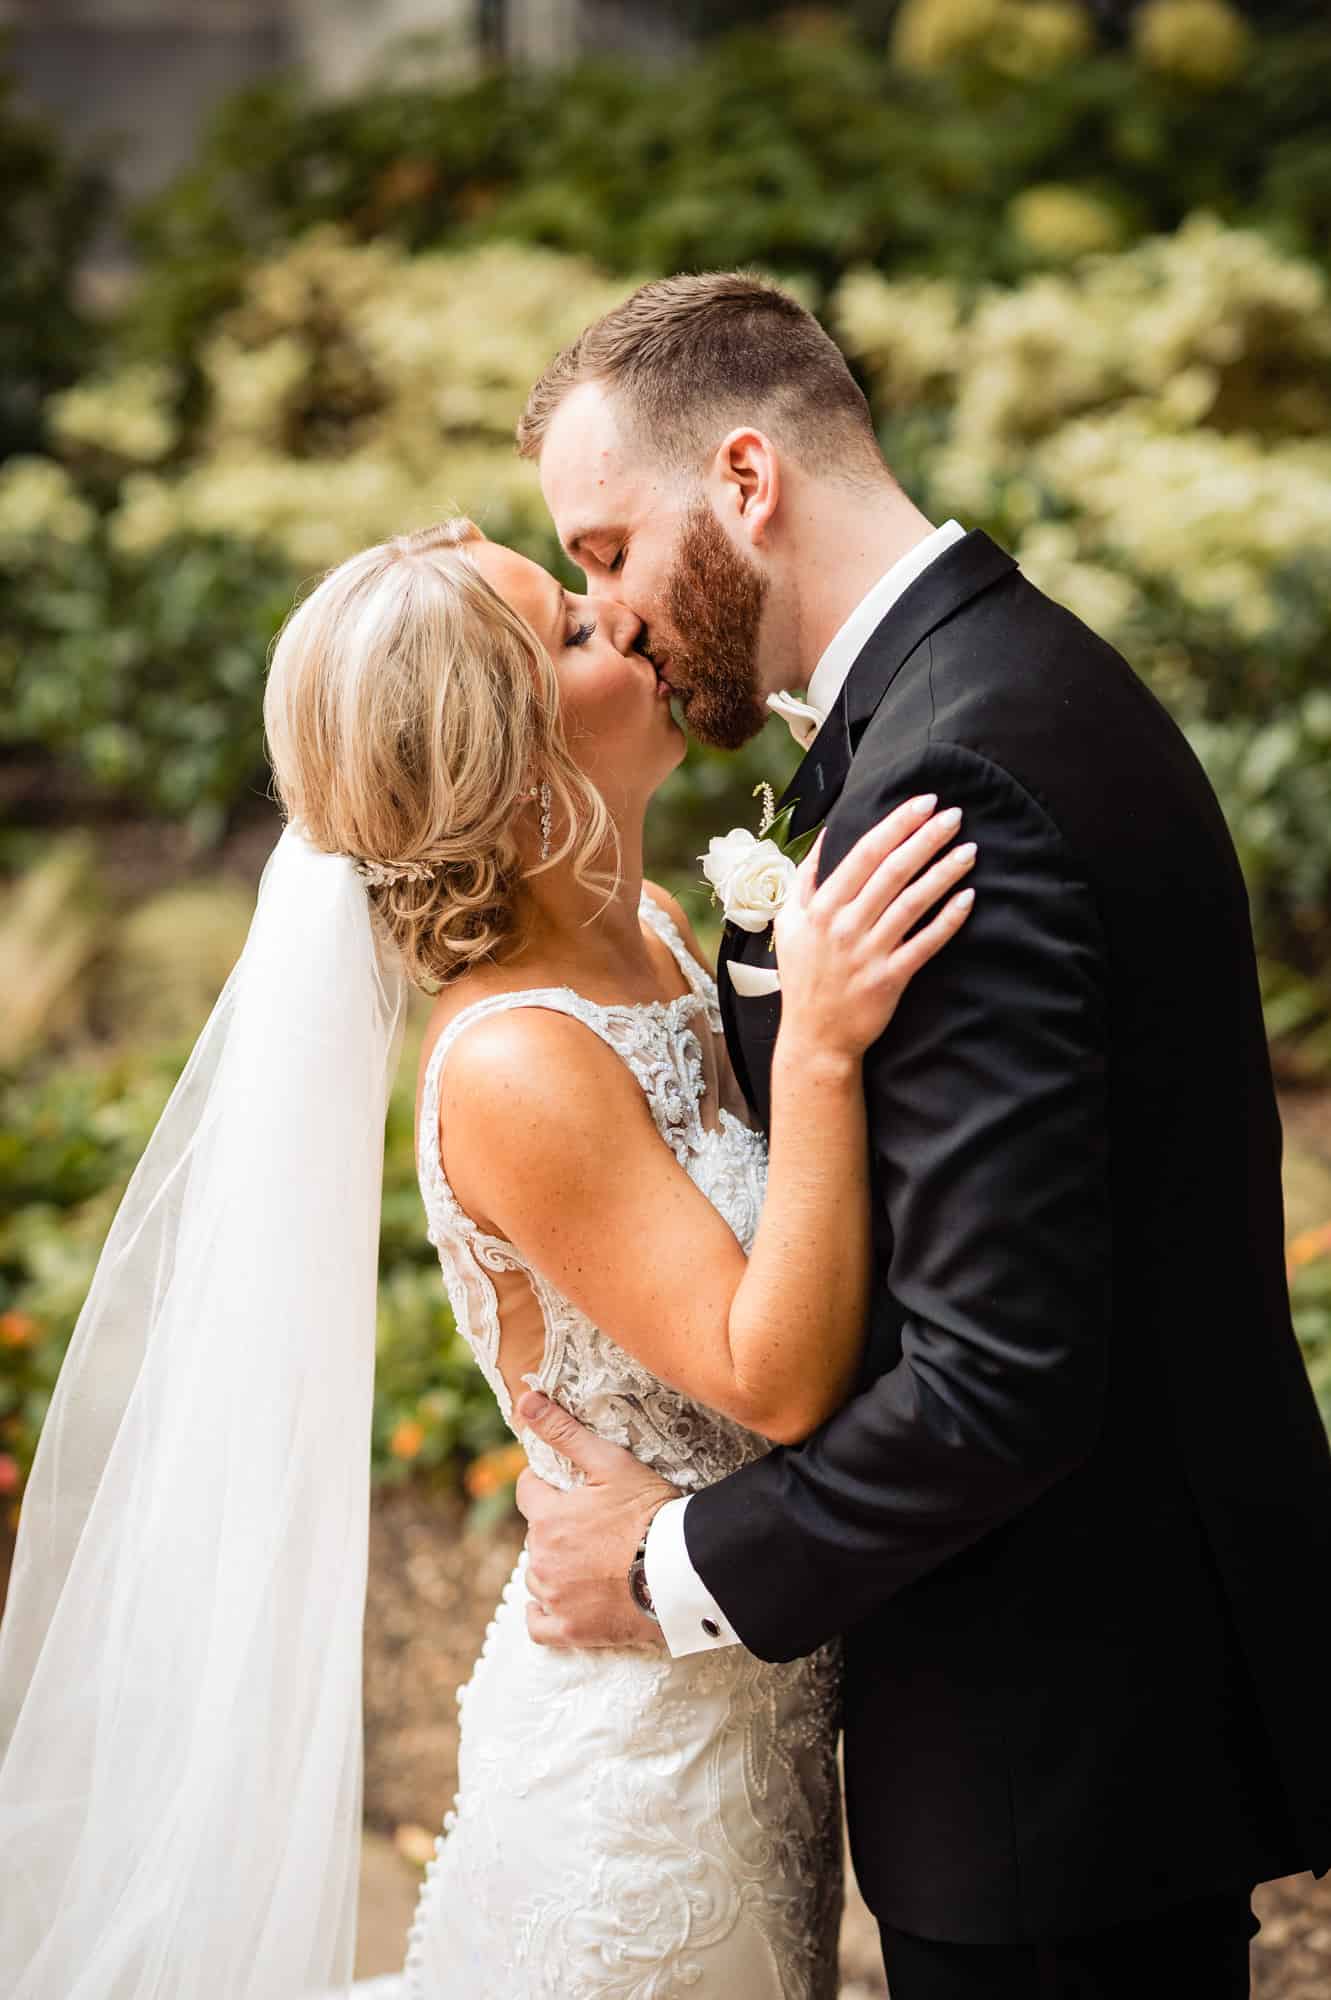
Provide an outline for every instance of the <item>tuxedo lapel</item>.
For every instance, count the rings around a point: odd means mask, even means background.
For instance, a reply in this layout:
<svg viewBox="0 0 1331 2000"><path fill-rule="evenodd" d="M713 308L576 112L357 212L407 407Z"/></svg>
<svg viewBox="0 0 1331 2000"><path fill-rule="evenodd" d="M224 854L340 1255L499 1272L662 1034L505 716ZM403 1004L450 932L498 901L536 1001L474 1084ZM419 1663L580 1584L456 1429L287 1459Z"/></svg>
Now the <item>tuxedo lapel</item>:
<svg viewBox="0 0 1331 2000"><path fill-rule="evenodd" d="M901 596L863 647L833 706L782 797L777 811L794 806L789 836L798 837L823 821L840 796L863 732L903 664L928 636L962 607L1016 567L1014 559L981 532L972 532L946 550ZM728 972L731 960L768 964L766 933L754 936L727 922L724 928L718 966L719 999L731 1062L748 1104L765 1127L769 1116L768 1085L772 1045L780 1015L779 996L739 999Z"/></svg>
<svg viewBox="0 0 1331 2000"><path fill-rule="evenodd" d="M793 804L795 809L790 826L790 837L798 837L823 819L843 787L852 756L847 703L847 687L843 686L831 710L779 802L778 813Z"/></svg>
<svg viewBox="0 0 1331 2000"><path fill-rule="evenodd" d="M717 962L718 999L728 1055L737 1080L751 1111L756 1111L754 1093L745 1060L736 1007L736 994L729 975L729 962L737 955L745 934L727 920L723 927Z"/></svg>
<svg viewBox="0 0 1331 2000"><path fill-rule="evenodd" d="M724 925L718 957L718 997L727 1048L735 1075L750 1109L765 1130L769 1118L768 1079L772 1045L780 1023L781 1001L780 990L755 996L738 994L730 975L731 965L739 961L770 972L775 966L771 925L754 934L728 921Z"/></svg>
<svg viewBox="0 0 1331 2000"><path fill-rule="evenodd" d="M981 531L972 532L943 552L903 594L862 648L833 707L783 795L778 811L795 804L790 833L796 837L824 819L842 790L861 735L903 663L930 634L961 607L1016 567L1015 560Z"/></svg>

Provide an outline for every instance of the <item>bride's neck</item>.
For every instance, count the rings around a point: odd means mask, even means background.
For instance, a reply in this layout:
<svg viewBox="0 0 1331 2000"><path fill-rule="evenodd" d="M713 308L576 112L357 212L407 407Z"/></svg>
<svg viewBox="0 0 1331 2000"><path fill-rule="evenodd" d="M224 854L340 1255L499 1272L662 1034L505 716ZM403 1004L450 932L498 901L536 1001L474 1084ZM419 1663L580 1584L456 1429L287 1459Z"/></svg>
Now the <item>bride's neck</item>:
<svg viewBox="0 0 1331 2000"><path fill-rule="evenodd" d="M638 917L643 877L643 825L640 817L635 825L619 827L619 851L608 848L598 856L592 873L602 878L602 886L578 881L571 860L526 879L521 892L518 922L518 954L524 961L578 969L584 974L633 977L651 964ZM614 879L616 883L607 901L605 883Z"/></svg>

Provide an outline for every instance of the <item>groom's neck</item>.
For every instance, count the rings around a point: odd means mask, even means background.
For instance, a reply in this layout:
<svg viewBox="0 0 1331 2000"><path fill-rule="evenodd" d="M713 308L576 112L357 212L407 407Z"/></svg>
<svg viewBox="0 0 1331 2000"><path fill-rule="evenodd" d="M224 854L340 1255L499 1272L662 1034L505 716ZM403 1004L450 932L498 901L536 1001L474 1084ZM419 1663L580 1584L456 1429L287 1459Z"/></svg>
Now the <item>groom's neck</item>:
<svg viewBox="0 0 1331 2000"><path fill-rule="evenodd" d="M782 683L806 686L825 650L846 620L889 568L931 532L934 525L894 483L866 491L824 481L810 481L798 497L787 529L791 550L793 592L798 608L795 630L798 653L798 682L789 676Z"/></svg>

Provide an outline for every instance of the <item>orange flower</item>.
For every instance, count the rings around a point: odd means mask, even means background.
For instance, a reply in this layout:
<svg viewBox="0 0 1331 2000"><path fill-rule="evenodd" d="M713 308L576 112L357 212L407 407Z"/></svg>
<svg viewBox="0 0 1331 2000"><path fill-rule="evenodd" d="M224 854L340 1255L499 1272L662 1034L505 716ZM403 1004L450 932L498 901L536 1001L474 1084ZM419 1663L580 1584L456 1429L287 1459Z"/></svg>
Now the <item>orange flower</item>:
<svg viewBox="0 0 1331 2000"><path fill-rule="evenodd" d="M472 1498L486 1498L516 1481L527 1462L525 1453L520 1445L513 1443L486 1452L473 1461L467 1469L465 1477L466 1490Z"/></svg>
<svg viewBox="0 0 1331 2000"><path fill-rule="evenodd" d="M9 1453L0 1454L0 1495L11 1495L18 1491L21 1481L21 1474L19 1464Z"/></svg>
<svg viewBox="0 0 1331 2000"><path fill-rule="evenodd" d="M1316 1228L1302 1232L1290 1242L1287 1253L1288 1267L1290 1274L1326 1255L1331 1255L1331 1222Z"/></svg>
<svg viewBox="0 0 1331 2000"><path fill-rule="evenodd" d="M414 1419L404 1419L397 1424L390 1438L390 1451L396 1458L411 1461L419 1452L424 1442L425 1434L423 1426Z"/></svg>
<svg viewBox="0 0 1331 2000"><path fill-rule="evenodd" d="M35 1340L38 1330L38 1323L32 1315L16 1310L11 1310L0 1315L0 1347L17 1348L29 1345Z"/></svg>

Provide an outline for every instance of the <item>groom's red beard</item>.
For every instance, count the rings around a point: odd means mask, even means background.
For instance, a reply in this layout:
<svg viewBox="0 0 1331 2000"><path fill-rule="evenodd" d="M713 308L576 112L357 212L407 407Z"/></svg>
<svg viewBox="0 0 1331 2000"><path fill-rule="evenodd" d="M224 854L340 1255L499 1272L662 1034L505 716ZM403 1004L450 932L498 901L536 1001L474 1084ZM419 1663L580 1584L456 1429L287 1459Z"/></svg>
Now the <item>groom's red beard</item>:
<svg viewBox="0 0 1331 2000"><path fill-rule="evenodd" d="M648 630L645 647L659 672L679 692L690 732L705 743L727 750L738 749L764 726L768 713L759 693L757 669L758 635L769 579L731 544L709 506L699 499L686 514L673 566L665 587L666 630Z"/></svg>

